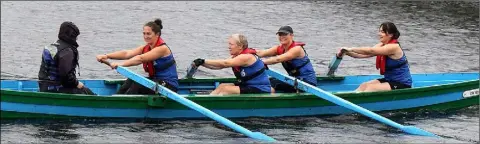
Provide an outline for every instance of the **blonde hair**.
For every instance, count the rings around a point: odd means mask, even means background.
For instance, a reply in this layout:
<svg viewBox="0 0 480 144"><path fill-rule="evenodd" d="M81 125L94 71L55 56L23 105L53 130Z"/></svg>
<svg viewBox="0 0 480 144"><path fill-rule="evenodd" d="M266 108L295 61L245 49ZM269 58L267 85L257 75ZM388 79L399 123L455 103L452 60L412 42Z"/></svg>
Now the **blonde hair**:
<svg viewBox="0 0 480 144"><path fill-rule="evenodd" d="M248 42L246 36L245 36L241 34L234 34L229 37L232 38L237 42L235 43L239 46L242 46L243 50L244 49L248 48Z"/></svg>

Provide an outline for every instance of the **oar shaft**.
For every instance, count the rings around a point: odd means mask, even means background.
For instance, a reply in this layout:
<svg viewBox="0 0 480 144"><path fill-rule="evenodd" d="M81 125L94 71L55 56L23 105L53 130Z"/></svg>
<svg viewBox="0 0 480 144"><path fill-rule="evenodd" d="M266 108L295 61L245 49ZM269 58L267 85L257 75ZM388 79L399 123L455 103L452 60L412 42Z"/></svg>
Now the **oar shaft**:
<svg viewBox="0 0 480 144"><path fill-rule="evenodd" d="M350 102L336 96L317 87L311 85L307 83L300 80L297 80L298 86L296 86L300 89L318 96L326 100L336 104L350 109L354 111L358 112L374 119L382 122L397 128L401 128L403 126L386 118L385 118L366 109ZM286 77L290 79L291 80L287 80L283 79L288 84L293 85L295 81L292 81L293 77L287 76L282 76L280 73L270 69L269 75L274 77L278 79L282 79L281 77ZM306 87L309 86L311 87Z"/></svg>
<svg viewBox="0 0 480 144"><path fill-rule="evenodd" d="M438 137L434 134L415 127L409 126L404 126L384 117L370 111L364 108L343 99L323 90L315 86L309 84L300 80L296 80L290 76L282 74L274 70L270 69L271 70L267 70L267 74L290 85L294 85L295 81L297 81L298 86L297 87L305 91L313 94L324 99L336 104L350 109L364 115L381 122L391 126L402 130L407 133L427 136L431 136Z"/></svg>
<svg viewBox="0 0 480 144"><path fill-rule="evenodd" d="M163 90L169 92L160 92L164 95L165 95L173 100L174 100L184 105L201 113L206 116L211 118L241 133L250 137L253 137L253 132L247 129L246 129L239 125L207 109L202 106L195 103L177 94L174 94L174 92L168 89L164 88Z"/></svg>
<svg viewBox="0 0 480 144"><path fill-rule="evenodd" d="M350 109L354 111L358 112L371 118L391 126L397 128L401 129L403 126L393 121L370 111L366 109L348 101L338 97L323 90L317 87L312 87L314 90L319 91L323 94L328 96L322 96L320 93L320 97L336 104ZM299 83L307 84L309 84L302 81L299 81ZM308 92L312 93L314 92L310 91Z"/></svg>
<svg viewBox="0 0 480 144"><path fill-rule="evenodd" d="M269 137L264 134L256 132L255 133L219 115L207 109L202 106L195 103L181 96L167 88L160 85L154 84L156 83L139 75L119 65L116 69L119 73L125 76L146 87L151 88L157 88L161 94L166 96L169 98L186 106L201 113L206 116L211 118L249 137L270 142L275 141L273 138Z"/></svg>

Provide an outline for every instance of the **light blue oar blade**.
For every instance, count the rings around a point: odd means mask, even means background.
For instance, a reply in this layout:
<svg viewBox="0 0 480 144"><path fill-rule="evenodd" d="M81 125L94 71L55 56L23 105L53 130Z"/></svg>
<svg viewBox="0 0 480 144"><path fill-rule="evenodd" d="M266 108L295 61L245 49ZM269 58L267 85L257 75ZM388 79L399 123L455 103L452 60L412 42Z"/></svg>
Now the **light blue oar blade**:
<svg viewBox="0 0 480 144"><path fill-rule="evenodd" d="M186 77L185 75L184 79L188 79L193 78L193 77L195 74L198 68L193 62L192 62L187 69L186 73Z"/></svg>
<svg viewBox="0 0 480 144"><path fill-rule="evenodd" d="M330 62L328 66L327 76L333 76L335 71L336 71L342 60L344 55L345 55L345 50L342 49L340 53L339 54L335 54L335 55Z"/></svg>
<svg viewBox="0 0 480 144"><path fill-rule="evenodd" d="M118 66L116 70L121 74L126 77L144 86L153 90L157 89L159 93L188 107L201 113L206 116L211 118L243 134L252 138L269 142L274 142L274 139L262 133L258 132L253 132L215 113L181 96L167 88L160 85L156 85L156 83L127 69L123 67Z"/></svg>
<svg viewBox="0 0 480 144"><path fill-rule="evenodd" d="M340 63L342 60L342 58L335 55L330 62L328 66L327 76L331 76L335 74L334 73L337 69L340 64Z"/></svg>
<svg viewBox="0 0 480 144"><path fill-rule="evenodd" d="M281 73L272 69L266 71L268 75L284 82L292 86L296 83L298 88L305 91L313 94L324 99L336 104L347 108L369 117L376 120L396 128L400 129L405 132L411 134L417 135L428 136L439 137L434 134L418 128L411 126L404 126L397 123L391 120L381 116L368 110L350 102L343 99L323 90L317 87L311 85L300 80L296 80L296 79L290 76Z"/></svg>

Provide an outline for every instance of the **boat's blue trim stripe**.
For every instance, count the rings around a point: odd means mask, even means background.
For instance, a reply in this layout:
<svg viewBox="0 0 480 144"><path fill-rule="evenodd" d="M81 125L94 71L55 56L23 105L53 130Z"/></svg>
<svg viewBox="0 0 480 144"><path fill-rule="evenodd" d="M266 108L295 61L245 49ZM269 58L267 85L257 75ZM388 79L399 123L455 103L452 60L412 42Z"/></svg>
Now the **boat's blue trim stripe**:
<svg viewBox="0 0 480 144"><path fill-rule="evenodd" d="M74 116L99 117L112 117L135 118L142 118L146 117L151 118L195 118L206 117L201 114L193 110L183 110L161 109L125 109L103 108L72 107L29 104L1 102L1 111L10 111L34 113L52 114ZM292 108L262 109L223 109L219 110L211 109L216 113L225 117L245 117L254 116L267 117L290 116L320 115L323 114L340 114L351 113L354 111L338 106L326 106L324 107L314 107ZM447 94L431 97L425 97L414 99L402 100L385 102L358 104L360 106L373 111L402 109L407 108L417 107L435 104L449 102L462 99L463 92L456 92L454 93Z"/></svg>
<svg viewBox="0 0 480 144"><path fill-rule="evenodd" d="M427 86L449 84L468 81L477 80L479 79L479 73L434 73L432 74L412 74L413 83L413 87L423 87ZM354 91L362 82L383 77L379 75L359 75L357 76L345 76L345 79L340 81L319 81L318 86L322 89L329 92ZM0 80L1 90L15 90L30 91L34 92L38 91L38 85L37 81L31 80ZM105 85L104 80L79 80L90 88L94 92L100 95L105 96L109 96L115 93L118 89L118 85ZM214 83L204 82L192 85L186 84L180 84L178 94L190 94L190 90L193 89L214 90ZM20 87L19 82L23 83Z"/></svg>

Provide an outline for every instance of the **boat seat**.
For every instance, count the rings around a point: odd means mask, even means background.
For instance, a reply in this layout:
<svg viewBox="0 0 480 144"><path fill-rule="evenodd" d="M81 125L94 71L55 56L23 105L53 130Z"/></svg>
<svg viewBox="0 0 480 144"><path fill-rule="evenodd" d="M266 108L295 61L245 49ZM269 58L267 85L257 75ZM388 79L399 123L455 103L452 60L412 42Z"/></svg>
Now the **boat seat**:
<svg viewBox="0 0 480 144"><path fill-rule="evenodd" d="M104 80L104 84L106 85L110 85L123 84L126 79L113 79L111 80Z"/></svg>

